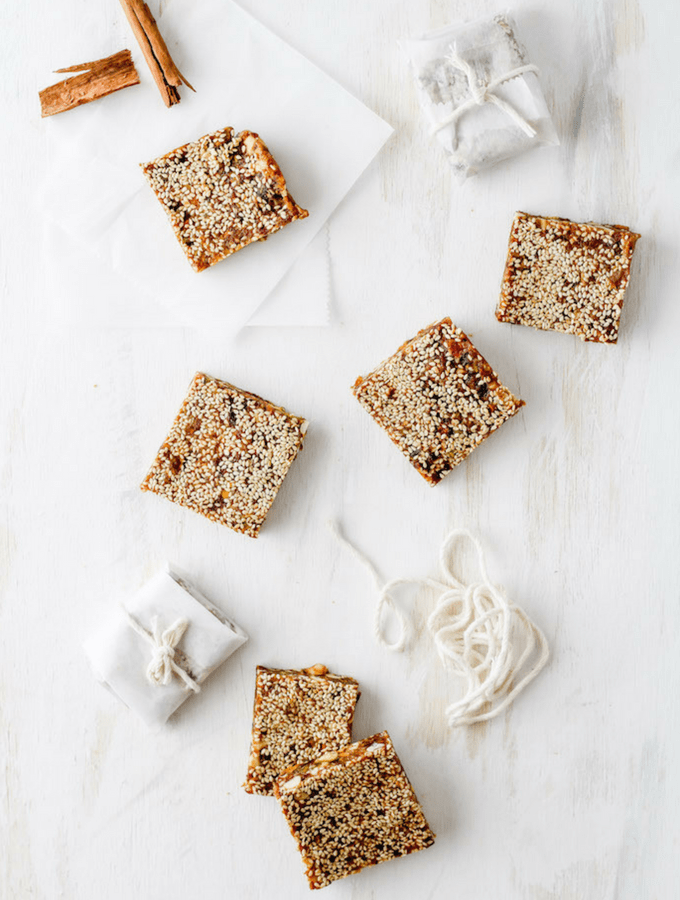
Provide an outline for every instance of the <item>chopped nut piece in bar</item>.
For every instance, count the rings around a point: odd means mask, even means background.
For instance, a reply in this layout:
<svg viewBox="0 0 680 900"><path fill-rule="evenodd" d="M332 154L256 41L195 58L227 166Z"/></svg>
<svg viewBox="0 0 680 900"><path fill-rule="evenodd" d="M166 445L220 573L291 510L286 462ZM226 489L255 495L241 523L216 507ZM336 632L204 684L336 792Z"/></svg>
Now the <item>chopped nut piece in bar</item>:
<svg viewBox="0 0 680 900"><path fill-rule="evenodd" d="M568 219L534 216L518 211L513 222L500 299L496 312L498 321L575 334L585 341L616 343L625 291L629 281L631 261L636 242L640 236L624 226L572 222Z"/></svg>
<svg viewBox="0 0 680 900"><path fill-rule="evenodd" d="M199 272L255 241L263 240L294 220L308 217L308 212L296 204L288 192L285 180L276 162L258 134L248 131L235 134L232 128L227 127L182 146L147 164L141 164L144 174L164 208L179 241L193 268Z"/></svg>
<svg viewBox="0 0 680 900"><path fill-rule="evenodd" d="M356 704L360 695L358 683L351 678L330 674L325 666L318 665L302 670L280 670L257 666L251 751L245 789L250 793L273 795L275 781L284 770L315 758L325 751L339 749L350 743L352 723Z"/></svg>
<svg viewBox="0 0 680 900"><path fill-rule="evenodd" d="M436 840L386 731L335 752L329 752L315 760L290 770L280 777L275 786L275 792L303 859L310 888L318 889L367 867L427 848Z"/></svg>
<svg viewBox="0 0 680 900"><path fill-rule="evenodd" d="M259 397L202 373L197 373L176 419L141 487L251 537L256 538L292 462L301 448L308 423Z"/></svg>
<svg viewBox="0 0 680 900"><path fill-rule="evenodd" d="M354 395L429 484L435 485L454 467L458 465L486 438L525 404L501 384L497 375L462 331L447 318L421 331L365 378L358 378L353 387Z"/></svg>

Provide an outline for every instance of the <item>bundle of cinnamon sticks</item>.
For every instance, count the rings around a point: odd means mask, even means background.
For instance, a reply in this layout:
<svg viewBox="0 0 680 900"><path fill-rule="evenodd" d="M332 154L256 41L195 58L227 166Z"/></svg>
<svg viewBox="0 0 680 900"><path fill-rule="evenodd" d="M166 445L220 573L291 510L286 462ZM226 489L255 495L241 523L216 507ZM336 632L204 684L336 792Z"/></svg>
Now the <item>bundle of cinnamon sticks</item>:
<svg viewBox="0 0 680 900"><path fill-rule="evenodd" d="M129 50L123 50L109 57L57 70L58 73L80 73L40 91L41 113L43 117L50 116L74 108L140 82ZM179 87L183 84L194 90L175 64L148 5L142 0L120 0L122 6L167 108L180 102Z"/></svg>

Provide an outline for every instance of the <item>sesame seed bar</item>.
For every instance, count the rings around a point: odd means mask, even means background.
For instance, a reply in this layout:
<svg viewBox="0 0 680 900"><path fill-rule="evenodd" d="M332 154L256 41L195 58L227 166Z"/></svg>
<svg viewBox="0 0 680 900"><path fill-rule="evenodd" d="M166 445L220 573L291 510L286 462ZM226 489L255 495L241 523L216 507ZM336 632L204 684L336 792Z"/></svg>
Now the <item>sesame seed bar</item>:
<svg viewBox="0 0 680 900"><path fill-rule="evenodd" d="M303 859L310 888L318 889L367 867L427 848L433 844L435 839L387 732L382 732L338 751L330 751L319 758L285 773L276 783L275 792Z"/></svg>
<svg viewBox="0 0 680 900"><path fill-rule="evenodd" d="M384 430L416 469L433 486L459 464L486 438L525 404L500 383L498 376L462 331L446 318L421 331L365 378L358 378L352 390L359 402Z"/></svg>
<svg viewBox="0 0 680 900"><path fill-rule="evenodd" d="M141 487L250 537L256 537L292 463L301 448L308 423L256 395L199 372L195 375L186 398Z"/></svg>
<svg viewBox="0 0 680 900"><path fill-rule="evenodd" d="M352 722L356 705L360 695L358 683L352 678L330 674L325 666L318 665L302 670L284 670L257 666L251 749L245 789L248 793L273 795L275 781L284 770L315 758L328 749L338 749L350 743Z"/></svg>
<svg viewBox="0 0 680 900"><path fill-rule="evenodd" d="M281 170L259 135L248 130L235 135L233 128L226 127L180 147L151 162L141 165L144 175L164 208L182 248L195 271L200 272L253 242L263 240L294 220L307 217L309 212L297 205L288 192Z"/></svg>
<svg viewBox="0 0 680 900"><path fill-rule="evenodd" d="M535 216L517 211L510 234L508 253L496 316L499 321L530 326L538 329L564 332L579 336L583 341L616 343L624 297L629 280L632 257L636 242L640 236L624 226L573 222L564 218Z"/></svg>

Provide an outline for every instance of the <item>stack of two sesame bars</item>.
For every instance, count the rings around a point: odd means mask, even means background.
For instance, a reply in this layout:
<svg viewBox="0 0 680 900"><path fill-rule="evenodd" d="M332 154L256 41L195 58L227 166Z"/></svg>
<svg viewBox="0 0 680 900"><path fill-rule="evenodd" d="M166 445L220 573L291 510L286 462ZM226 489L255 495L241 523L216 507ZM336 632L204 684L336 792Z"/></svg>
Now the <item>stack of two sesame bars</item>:
<svg viewBox="0 0 680 900"><path fill-rule="evenodd" d="M364 868L426 848L434 843L434 836L386 731L350 744L354 711L361 692L355 679L331 674L320 664L300 671L257 667L251 751L245 789L250 793L276 796L302 856L310 888L317 889Z"/></svg>

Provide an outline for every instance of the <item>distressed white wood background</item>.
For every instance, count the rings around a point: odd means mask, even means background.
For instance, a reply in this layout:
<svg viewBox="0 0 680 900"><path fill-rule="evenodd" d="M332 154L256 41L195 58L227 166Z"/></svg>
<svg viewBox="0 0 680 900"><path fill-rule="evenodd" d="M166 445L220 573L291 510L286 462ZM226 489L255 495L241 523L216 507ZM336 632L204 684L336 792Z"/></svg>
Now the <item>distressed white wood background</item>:
<svg viewBox="0 0 680 900"><path fill-rule="evenodd" d="M39 178L48 150L35 96L53 67L129 46L139 58L117 2L10 0L2 5L2 82L0 448L0 897L132 900L308 897L302 866L275 802L243 793L255 664L302 666L321 661L362 684L355 736L388 728L439 840L432 850L364 872L327 889L328 898L509 898L513 900L666 900L677 895L680 728L679 594L680 480L678 469L680 154L679 8L672 0L518 0L513 9L532 59L538 65L563 143L456 187L437 148L425 137L396 38L497 9L492 0L246 1L243 5L393 124L397 133L330 221L333 326L325 329L248 329L233 343L208 342L187 330L76 330L60 325L58 312L72 291L97 299L107 286L41 259ZM428 656L425 635L406 658L386 655L371 640L371 582L323 526L336 516L387 576L436 573L438 545L451 525L469 524L488 544L490 572L542 625L554 650L550 666L503 719L449 734L441 710L457 688ZM137 486L197 368L228 379L310 418L310 433L258 541L249 540L138 492ZM437 488L429 489L355 403L348 386L420 327L448 313L464 329L528 406ZM91 679L79 643L114 601L140 585L168 557L182 567L253 636L160 736L151 734ZM577 339L498 324L493 316L512 213L517 210L624 223L641 232L618 347L583 346ZM83 16L97 21L100 54L81 38ZM431 597L405 600L423 615Z"/></svg>

